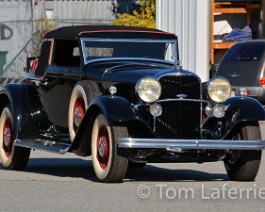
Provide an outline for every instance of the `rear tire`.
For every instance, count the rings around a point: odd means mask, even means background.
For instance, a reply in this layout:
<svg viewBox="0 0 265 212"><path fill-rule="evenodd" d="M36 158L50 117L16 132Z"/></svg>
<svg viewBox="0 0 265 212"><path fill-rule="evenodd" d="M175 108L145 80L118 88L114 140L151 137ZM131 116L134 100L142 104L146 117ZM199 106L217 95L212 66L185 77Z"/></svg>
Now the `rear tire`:
<svg viewBox="0 0 265 212"><path fill-rule="evenodd" d="M0 157L2 164L5 169L14 170L23 170L26 166L29 158L30 152L31 149L27 148L19 147L14 145L14 141L13 124L13 118L10 105L7 105L3 110L0 119Z"/></svg>
<svg viewBox="0 0 265 212"><path fill-rule="evenodd" d="M231 180L238 181L252 181L256 178L259 168L261 159L262 151L260 150L233 150L229 151L227 156L224 161L225 167L228 175ZM236 132L235 133L233 139L236 140L260 140L261 136L260 129L258 125L254 125L250 126L246 125L247 126L244 126Z"/></svg>
<svg viewBox="0 0 265 212"><path fill-rule="evenodd" d="M127 127L119 127L111 126L107 119L103 114L99 114L96 118L92 129L91 146L92 155L92 159L94 171L99 180L103 182L118 182L122 181L127 171L128 163L127 153L125 149L118 149L117 144L118 138L123 137L128 137Z"/></svg>
<svg viewBox="0 0 265 212"><path fill-rule="evenodd" d="M97 84L95 82L89 81L81 81L77 83L76 84L72 92L69 106L68 121L69 133L71 140L72 141L73 141L76 135L78 129L81 124L82 120L89 105L92 100L98 96L100 96L100 91Z"/></svg>

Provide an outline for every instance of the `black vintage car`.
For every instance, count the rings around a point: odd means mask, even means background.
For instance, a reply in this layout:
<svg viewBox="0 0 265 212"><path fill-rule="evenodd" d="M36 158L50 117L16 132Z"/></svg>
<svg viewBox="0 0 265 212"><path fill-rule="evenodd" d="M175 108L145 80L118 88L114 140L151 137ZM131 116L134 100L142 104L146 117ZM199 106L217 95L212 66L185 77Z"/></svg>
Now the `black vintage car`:
<svg viewBox="0 0 265 212"><path fill-rule="evenodd" d="M185 70L179 65L178 44L177 37L173 34L157 30L126 27L80 26L59 28L47 34L42 45L40 56L30 62L29 72L23 82L18 84L8 84L0 89L0 158L5 169L24 169L28 161L31 148L58 153L72 152L81 156L92 156L94 171L100 181L107 182L115 182L122 181L129 166L143 167L146 163L159 162L199 162L224 161L228 175L232 180L245 181L255 180L260 165L261 150L265 148L265 144L261 137L259 121L265 121L265 113L260 103L254 99L246 97L231 97L231 86L224 77L216 77L203 84L196 74Z"/></svg>

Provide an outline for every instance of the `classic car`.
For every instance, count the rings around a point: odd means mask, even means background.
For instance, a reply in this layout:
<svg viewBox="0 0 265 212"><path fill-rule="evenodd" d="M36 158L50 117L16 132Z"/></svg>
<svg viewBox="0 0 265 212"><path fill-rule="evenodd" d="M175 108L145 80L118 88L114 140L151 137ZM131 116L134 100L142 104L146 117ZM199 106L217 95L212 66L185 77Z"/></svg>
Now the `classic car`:
<svg viewBox="0 0 265 212"><path fill-rule="evenodd" d="M28 161L31 149L60 153L72 152L80 156L91 156L94 171L100 182L119 182L123 180L129 166L144 167L146 163L160 162L164 163L191 162L201 163L205 162L224 161L228 176L234 181L250 181L255 179L260 165L262 149L265 149L265 144L261 137L260 125L265 119L265 113L261 105L257 100L247 97L231 97L231 85L224 77L215 77L204 83L195 73L183 69L179 63L178 40L174 34L154 29L127 27L95 26L72 26L59 28L46 34L41 49L40 56L30 62L29 72L21 83L4 85L0 91L0 157L4 168L9 169L21 170L25 168Z"/></svg>
<svg viewBox="0 0 265 212"><path fill-rule="evenodd" d="M238 43L231 47L224 56L221 61L217 71L217 75L226 77L230 82L232 87L232 91L234 95L239 96L243 95L252 97L260 101L264 106L265 100L265 40L252 40Z"/></svg>

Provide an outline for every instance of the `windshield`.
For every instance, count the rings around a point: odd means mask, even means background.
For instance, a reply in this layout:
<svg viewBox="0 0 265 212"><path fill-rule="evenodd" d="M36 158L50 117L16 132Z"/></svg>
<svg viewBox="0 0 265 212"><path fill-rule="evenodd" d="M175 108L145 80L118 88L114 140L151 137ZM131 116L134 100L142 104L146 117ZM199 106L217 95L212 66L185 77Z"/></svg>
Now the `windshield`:
<svg viewBox="0 0 265 212"><path fill-rule="evenodd" d="M95 60L106 59L121 59L130 58L144 60L148 60L152 59L166 61L173 63L178 63L177 46L176 40L171 40L137 39L106 39L86 38L82 38L81 41L84 63L86 64Z"/></svg>

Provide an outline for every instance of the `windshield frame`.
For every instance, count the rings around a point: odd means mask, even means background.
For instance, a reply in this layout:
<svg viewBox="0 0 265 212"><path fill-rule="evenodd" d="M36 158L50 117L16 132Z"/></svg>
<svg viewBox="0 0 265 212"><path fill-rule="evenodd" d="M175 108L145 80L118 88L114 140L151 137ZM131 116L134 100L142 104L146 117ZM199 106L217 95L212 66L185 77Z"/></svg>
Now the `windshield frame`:
<svg viewBox="0 0 265 212"><path fill-rule="evenodd" d="M118 38L80 38L83 61L85 65L90 63L102 61L128 60L149 61L153 61L172 64L172 65L176 65L179 64L178 45L177 40L173 39L158 39L138 38L129 38L124 39ZM109 57L103 58L105 57L88 60L87 61L85 50L85 43L87 42L117 42L138 43L165 43L172 44L172 49L171 49L174 60L173 62L169 60L163 59L153 58L133 57Z"/></svg>

